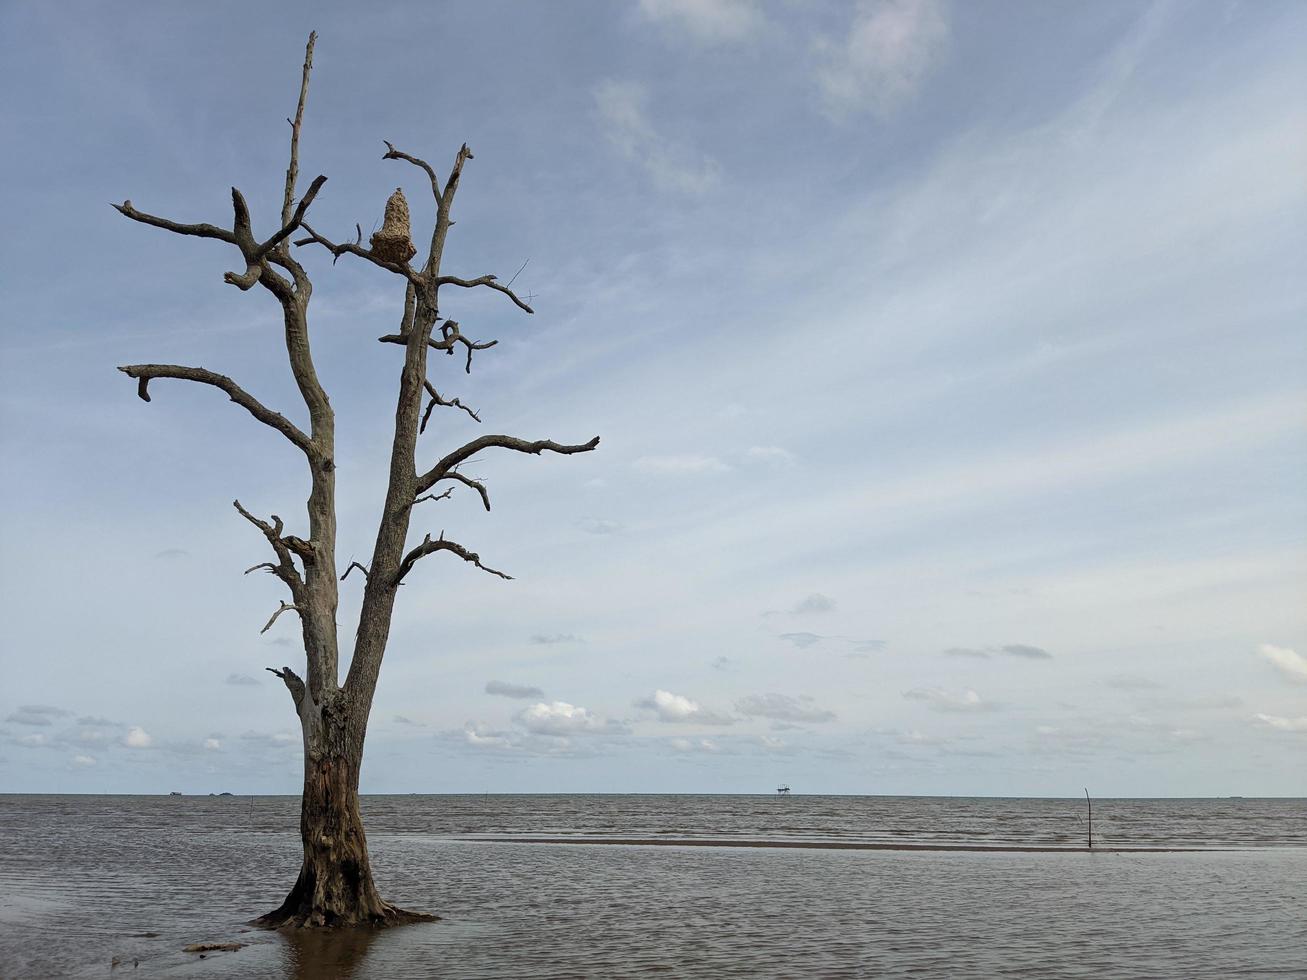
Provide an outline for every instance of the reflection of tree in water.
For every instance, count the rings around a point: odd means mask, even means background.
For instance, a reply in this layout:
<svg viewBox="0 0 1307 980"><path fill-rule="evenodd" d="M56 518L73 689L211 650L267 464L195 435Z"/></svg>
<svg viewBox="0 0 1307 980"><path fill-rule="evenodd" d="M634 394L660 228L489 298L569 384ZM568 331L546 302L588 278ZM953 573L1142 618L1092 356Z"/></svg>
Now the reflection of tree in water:
<svg viewBox="0 0 1307 980"><path fill-rule="evenodd" d="M345 928L330 930L302 929L285 931L282 935L286 941L287 965L286 976L300 980L323 980L330 978L342 980L365 975L359 968L366 958L369 948L379 935L379 930Z"/></svg>
<svg viewBox="0 0 1307 980"><path fill-rule="evenodd" d="M431 953L430 943L438 942L439 933L433 932L429 924L418 923L387 928L291 929L277 932L283 939L283 975L294 980L349 980L355 978L399 976L391 970L405 971L403 966L424 962ZM371 968L365 964L373 960Z"/></svg>

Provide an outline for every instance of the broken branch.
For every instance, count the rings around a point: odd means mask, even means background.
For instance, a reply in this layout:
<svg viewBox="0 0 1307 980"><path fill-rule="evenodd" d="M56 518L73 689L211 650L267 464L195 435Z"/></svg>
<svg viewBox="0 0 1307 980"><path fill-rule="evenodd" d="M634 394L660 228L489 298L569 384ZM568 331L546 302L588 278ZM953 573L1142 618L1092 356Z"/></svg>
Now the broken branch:
<svg viewBox="0 0 1307 980"><path fill-rule="evenodd" d="M529 441L505 435L487 435L474 440L448 454L417 481L416 492L421 493L430 489L435 483L449 475L455 467L480 451L490 448L504 448L523 453L539 454L545 451L561 454L572 454L591 451L597 447L600 440L598 436L586 443L578 445L563 445L550 440Z"/></svg>
<svg viewBox="0 0 1307 980"><path fill-rule="evenodd" d="M351 561L345 572L341 577L341 581L345 580L354 568L358 568L366 578L369 577L369 572L367 568L357 561Z"/></svg>
<svg viewBox="0 0 1307 980"><path fill-rule="evenodd" d="M305 693L305 684L291 668L285 667L279 670L271 667L265 667L267 671L282 679L291 694L297 709L299 708Z"/></svg>
<svg viewBox="0 0 1307 980"><path fill-rule="evenodd" d="M120 204L111 205L122 214L132 220L183 235L215 239L232 244L238 244L234 232L207 223L189 224L177 222L137 210L129 199Z"/></svg>
<svg viewBox="0 0 1307 980"><path fill-rule="evenodd" d="M279 431L311 458L317 451L310 437L282 415L267 408L245 391L229 377L201 368L159 364L119 366L118 370L139 381L138 396L149 403L148 382L156 378L184 380L210 385L227 393L232 401L244 408L259 421Z"/></svg>
<svg viewBox="0 0 1307 980"><path fill-rule="evenodd" d="M436 404L445 407L455 407L465 411L474 421L478 422L482 421L475 411L462 403L458 397L449 400L443 399L429 381L425 381L424 386L431 399L426 408L422 417L419 428L419 433L423 433L428 423L431 414Z"/></svg>
<svg viewBox="0 0 1307 980"><path fill-rule="evenodd" d="M505 294L521 309L530 314L534 313L533 309L521 299L508 287L498 282L496 275L485 275L474 279L468 280L452 276L441 276L437 281L437 285L453 285L465 288L471 288L479 286L485 286Z"/></svg>
<svg viewBox="0 0 1307 980"><path fill-rule="evenodd" d="M453 487L438 494L429 494L417 497L413 503L414 505L428 500L437 501L443 499L447 499L451 497L453 492Z"/></svg>
<svg viewBox="0 0 1307 980"><path fill-rule="evenodd" d="M418 560L425 556L441 551L450 551L464 560L489 573L507 580L512 580L512 576L484 565L477 554L454 542L442 538L433 541L427 533L422 543L410 551L403 559L395 579L395 585L400 584L407 573Z"/></svg>
<svg viewBox="0 0 1307 980"><path fill-rule="evenodd" d="M429 178L434 198L438 207L442 204L443 198L438 177L432 167L426 161L398 150L388 140L383 140L387 148L387 153L383 154L383 159L396 159L406 161L424 170Z"/></svg>
<svg viewBox="0 0 1307 980"><path fill-rule="evenodd" d="M265 626L260 630L260 634L266 633L272 626L282 613L291 610L300 613L301 611L297 605L287 603L282 601L278 609L274 613Z"/></svg>

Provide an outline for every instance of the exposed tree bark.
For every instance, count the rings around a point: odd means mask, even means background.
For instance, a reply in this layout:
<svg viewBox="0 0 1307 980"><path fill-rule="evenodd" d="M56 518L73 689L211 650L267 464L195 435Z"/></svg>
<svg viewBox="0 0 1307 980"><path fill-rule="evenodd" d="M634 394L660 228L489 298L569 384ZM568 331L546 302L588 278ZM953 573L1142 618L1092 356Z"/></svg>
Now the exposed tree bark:
<svg viewBox="0 0 1307 980"><path fill-rule="evenodd" d="M126 218L178 234L220 241L239 249L246 271L225 273L224 280L244 292L260 285L280 303L288 363L309 418L308 432L257 400L231 378L203 368L155 364L128 365L119 369L138 381L138 396L149 402L148 382L161 378L196 382L220 389L257 420L277 430L305 455L310 479L306 538L287 533L280 516L265 522L235 501L236 510L262 533L277 558L246 570L268 570L288 588L290 601L282 601L263 631L288 611L298 614L305 653L304 678L289 667L267 668L286 685L303 732L304 776L301 813L302 865L298 879L281 906L256 921L265 926L323 927L391 924L433 917L396 909L381 899L374 884L358 802L359 777L368 720L387 644L398 586L420 558L446 550L494 576L512 577L484 565L477 554L441 535L405 549L415 503L444 498L452 492L429 493L438 482L458 483L477 492L488 511L489 497L485 485L456 471L458 466L485 448L505 448L526 453L579 453L595 449L598 437L578 446L500 435L484 436L450 452L420 476L416 464L417 439L437 406L460 409L479 422L481 418L456 397L442 397L428 378L428 351L466 350L465 370L470 371L472 355L498 343L471 340L452 319L441 322L437 297L441 286L487 287L502 293L528 314L532 309L492 275L469 280L441 274L441 261L450 225L450 212L463 167L473 155L464 143L444 183L431 165L388 144L384 159L402 160L420 168L429 179L437 217L422 269L375 255L363 246L360 226L354 242L335 244L306 224L307 210L327 179L319 175L296 203L300 135L317 34L309 34L299 96L291 127L290 154L278 231L261 241L254 236L249 208L240 190L232 187L233 227L181 223L137 210L130 201L115 206ZM404 346L385 502L370 563L351 561L341 581L356 567L364 574L364 596L349 672L341 685L336 617L337 604L334 412L313 364L308 323L312 281L289 247L296 229L306 233L295 245L322 245L334 258L352 254L403 279L404 289L400 333L380 340ZM431 398L423 412L424 392Z"/></svg>

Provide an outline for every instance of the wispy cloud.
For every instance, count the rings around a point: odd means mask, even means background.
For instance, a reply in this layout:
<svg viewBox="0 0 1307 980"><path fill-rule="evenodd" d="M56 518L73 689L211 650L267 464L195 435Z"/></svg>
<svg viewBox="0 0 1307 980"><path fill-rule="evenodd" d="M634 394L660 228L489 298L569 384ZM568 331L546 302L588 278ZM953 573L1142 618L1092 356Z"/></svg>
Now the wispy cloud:
<svg viewBox="0 0 1307 980"><path fill-rule="evenodd" d="M641 165L656 185L664 191L699 196L712 189L720 180L720 167L714 159L675 142L655 128L647 112L648 92L644 86L635 82L610 80L602 83L595 89L594 95L601 125L610 143L626 158Z"/></svg>
<svg viewBox="0 0 1307 980"><path fill-rule="evenodd" d="M1001 647L1001 652L1007 655L1025 659L1033 659L1037 660L1052 659L1052 654L1040 647L1026 644L1011 644Z"/></svg>
<svg viewBox="0 0 1307 980"><path fill-rule="evenodd" d="M1044 648L1027 644L1008 644L1003 646L982 648L976 647L950 647L941 652L944 656L962 658L988 659L995 653L1027 660L1044 660L1053 659L1053 655Z"/></svg>
<svg viewBox="0 0 1307 980"><path fill-rule="evenodd" d="M818 593L813 593L801 600L792 607L791 612L798 615L819 614L833 611L836 606L835 601L826 595Z"/></svg>
<svg viewBox="0 0 1307 980"><path fill-rule="evenodd" d="M1276 730L1295 733L1307 733L1307 716L1292 718L1261 713L1257 713L1253 718L1261 724Z"/></svg>
<svg viewBox="0 0 1307 980"><path fill-rule="evenodd" d="M748 716L765 718L788 722L803 722L816 723L833 721L837 718L834 712L819 708L811 697L805 696L795 697L778 693L756 694L739 699L735 705L737 711Z"/></svg>
<svg viewBox="0 0 1307 980"><path fill-rule="evenodd" d="M743 41L757 35L766 22L759 6L754 0L639 0L639 10L646 19L677 30L698 42L708 44Z"/></svg>
<svg viewBox="0 0 1307 980"><path fill-rule="evenodd" d="M571 644L581 643L585 641L579 636L571 633L557 633L549 634L537 633L530 636L530 643L538 645Z"/></svg>
<svg viewBox="0 0 1307 980"><path fill-rule="evenodd" d="M793 453L783 448L775 446L752 446L743 454L745 462L770 466L774 468L790 468L796 464L796 457Z"/></svg>
<svg viewBox="0 0 1307 980"><path fill-rule="evenodd" d="M576 522L576 526L586 533L597 535L608 535L615 534L623 530L623 526L620 522L596 518L584 518Z"/></svg>
<svg viewBox="0 0 1307 980"><path fill-rule="evenodd" d="M543 698L544 693L539 687L519 684L497 680L492 680L487 682L484 689L487 694L516 699L522 699Z"/></svg>
<svg viewBox="0 0 1307 980"><path fill-rule="evenodd" d="M969 689L953 692L938 688L919 688L903 692L904 699L926 702L933 710L948 712L979 712L995 710L995 705L982 699L976 691Z"/></svg>
<svg viewBox="0 0 1307 980"><path fill-rule="evenodd" d="M865 110L883 117L892 114L914 96L946 50L950 32L946 7L941 0L863 0L856 7L846 36L840 40L822 39L817 46L819 64L816 77L826 110L837 118Z"/></svg>
<svg viewBox="0 0 1307 980"><path fill-rule="evenodd" d="M8 715L5 721L30 726L48 726L53 724L55 720L70 715L70 711L47 705L27 705Z"/></svg>
<svg viewBox="0 0 1307 980"><path fill-rule="evenodd" d="M779 638L788 642L800 649L806 649L815 645L822 641L825 637L819 634L804 631L781 633Z"/></svg>
<svg viewBox="0 0 1307 980"><path fill-rule="evenodd" d="M1263 643L1258 649L1259 654L1265 659L1288 680L1297 684L1307 684L1307 659L1291 649Z"/></svg>
<svg viewBox="0 0 1307 980"><path fill-rule="evenodd" d="M682 454L678 455L643 456L634 460L631 465L637 472L654 475L675 476L688 476L723 473L727 472L732 468L715 456L696 454Z"/></svg>
<svg viewBox="0 0 1307 980"><path fill-rule="evenodd" d="M1163 685L1154 680L1134 674L1119 674L1110 676L1103 681L1104 685L1115 690L1130 691L1149 691L1162 689Z"/></svg>

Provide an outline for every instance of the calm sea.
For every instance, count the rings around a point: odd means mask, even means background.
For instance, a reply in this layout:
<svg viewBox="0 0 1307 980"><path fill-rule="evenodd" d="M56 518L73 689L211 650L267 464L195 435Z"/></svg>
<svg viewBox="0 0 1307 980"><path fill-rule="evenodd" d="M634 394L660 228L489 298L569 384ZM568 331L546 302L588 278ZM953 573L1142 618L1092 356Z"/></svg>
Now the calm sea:
<svg viewBox="0 0 1307 980"><path fill-rule="evenodd" d="M1088 830L1084 800L717 796L367 796L363 805L379 887L391 902L441 915L443 921L378 933L291 936L247 930L245 920L278 904L298 871L298 799L287 797L113 797L0 795L0 977L188 977L411 978L684 976L714 978L791 977L1307 977L1307 800L1095 800L1092 853L1081 850ZM760 847L794 843L980 846L980 851ZM181 951L187 943L247 942L241 950L199 957ZM652 844L523 843L525 837L659 841ZM1041 853L1004 850L1013 846L1055 848ZM746 846L692 846L705 839Z"/></svg>

